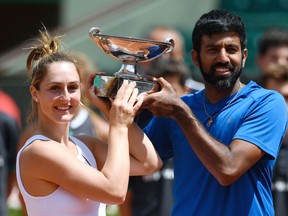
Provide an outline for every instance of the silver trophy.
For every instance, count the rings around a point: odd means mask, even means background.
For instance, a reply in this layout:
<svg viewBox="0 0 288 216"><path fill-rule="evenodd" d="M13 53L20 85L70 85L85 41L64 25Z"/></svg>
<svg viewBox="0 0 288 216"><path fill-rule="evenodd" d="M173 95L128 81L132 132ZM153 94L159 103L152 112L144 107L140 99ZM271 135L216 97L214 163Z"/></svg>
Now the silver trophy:
<svg viewBox="0 0 288 216"><path fill-rule="evenodd" d="M159 57L165 53L173 51L174 45L174 39L169 39L165 42L160 42L151 40L117 36L106 35L102 34L98 27L92 27L89 31L89 35L92 40L107 54L112 57L122 61L122 65L119 71L114 73L113 75L107 75L105 74L97 75L94 80L94 85L100 91L96 94L101 97L110 97L114 98L124 79L134 81L136 82L136 86L139 90L139 93L146 92L154 91L158 91L159 86L156 82L152 81L152 77L139 75L136 69L136 64L138 63L150 61L154 59Z"/></svg>

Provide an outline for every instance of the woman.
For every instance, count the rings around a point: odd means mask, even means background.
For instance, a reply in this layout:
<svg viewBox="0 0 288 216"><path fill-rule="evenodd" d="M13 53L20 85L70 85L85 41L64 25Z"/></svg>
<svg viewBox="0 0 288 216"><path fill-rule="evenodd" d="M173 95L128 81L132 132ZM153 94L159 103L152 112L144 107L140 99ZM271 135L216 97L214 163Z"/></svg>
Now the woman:
<svg viewBox="0 0 288 216"><path fill-rule="evenodd" d="M159 168L162 164L150 141L137 126L133 123L133 119L144 98L137 96L138 92L134 82L124 82L111 104L110 110L104 110L109 119L109 129L108 146L95 137L83 136L69 136L69 124L78 111L81 104L80 75L75 61L68 54L60 51L60 44L56 37L50 37L45 28L41 33L40 44L33 46L27 60L27 69L31 79L30 91L32 98L32 110L29 122L35 122L35 133L25 144L18 153L16 171L18 184L26 205L28 215L59 215L64 216L78 215L84 216L105 215L105 205L100 203L111 204L122 203L125 199L129 175L138 175L150 173ZM90 99L93 91L92 85L90 90Z"/></svg>
<svg viewBox="0 0 288 216"><path fill-rule="evenodd" d="M108 138L107 132L109 129L109 125L107 120L102 116L100 112L97 112L92 109L92 105L86 96L87 92L85 88L87 80L91 74L98 70L94 65L93 65L88 57L84 53L76 52L72 53L73 58L75 58L77 62L77 68L79 69L81 76L80 78L81 82L80 89L81 87L81 102L85 105L80 107L76 115L74 116L69 125L69 134L74 136L78 135L83 134L91 136L95 136L104 142L108 142L107 136ZM35 132L35 128L30 124L25 127L22 131L20 138L18 146L18 150L21 149L26 142ZM16 194L19 198L21 204L21 208L23 216L27 216L27 213L24 201L17 187Z"/></svg>

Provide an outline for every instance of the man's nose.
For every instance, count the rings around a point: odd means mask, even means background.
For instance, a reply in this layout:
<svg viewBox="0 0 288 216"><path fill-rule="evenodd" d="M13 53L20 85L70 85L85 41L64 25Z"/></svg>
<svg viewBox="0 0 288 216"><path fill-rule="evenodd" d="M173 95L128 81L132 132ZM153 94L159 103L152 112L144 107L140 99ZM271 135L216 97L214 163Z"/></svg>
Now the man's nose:
<svg viewBox="0 0 288 216"><path fill-rule="evenodd" d="M217 59L218 62L225 63L229 62L230 60L227 53L225 49L223 47L223 50L222 48L218 54Z"/></svg>

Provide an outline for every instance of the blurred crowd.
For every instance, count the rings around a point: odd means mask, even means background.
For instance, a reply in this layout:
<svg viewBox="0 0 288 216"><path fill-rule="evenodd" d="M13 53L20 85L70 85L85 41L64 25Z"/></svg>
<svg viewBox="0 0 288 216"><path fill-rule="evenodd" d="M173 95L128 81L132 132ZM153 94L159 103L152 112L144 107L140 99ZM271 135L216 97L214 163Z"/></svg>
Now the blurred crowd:
<svg viewBox="0 0 288 216"><path fill-rule="evenodd" d="M4 216L8 215L6 206L12 206L16 196L24 215L26 215L25 205L18 191L15 176L15 171L16 155L18 151L32 134L34 129L26 125L21 125L21 120L20 111L14 99L2 90L0 90L0 163L1 167L0 172L1 183L0 190L0 215ZM174 169L173 160L168 160L159 171L147 176L136 176L130 177L129 182L128 194L124 203L118 206L119 214L123 216L165 216L170 215L173 203L173 195ZM196 80L194 72L185 60L185 41L180 31L170 26L156 26L152 28L147 37L150 39L158 41L164 41L168 38L174 39L175 43L175 47L171 53L164 54L163 56L150 62L139 65L139 70L142 75L156 77L162 77L170 83L179 97L196 92L204 88L202 80ZM288 29L274 28L270 28L259 37L257 54L255 57L255 63L261 72L260 85L264 88L278 91L285 99L288 111ZM108 140L105 134L109 126L107 120L103 114L92 106L86 98L86 92L83 90L82 101L84 105L77 116L72 121L70 127L70 133L73 135L86 134L98 137L105 142ZM272 184L275 213L276 216L281 216L288 215L288 135L283 140L273 173L273 186ZM83 53L75 51L73 54L80 64L80 68L83 75L82 80L85 82L90 74L98 71L97 66L91 64L90 58ZM135 118L135 122L143 129L154 115L147 109L143 109Z"/></svg>

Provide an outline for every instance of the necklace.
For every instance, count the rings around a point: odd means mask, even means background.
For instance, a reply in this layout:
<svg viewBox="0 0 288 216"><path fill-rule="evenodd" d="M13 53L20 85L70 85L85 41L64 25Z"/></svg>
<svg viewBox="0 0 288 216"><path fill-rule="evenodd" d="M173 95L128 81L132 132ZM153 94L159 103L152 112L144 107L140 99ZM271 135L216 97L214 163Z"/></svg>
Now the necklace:
<svg viewBox="0 0 288 216"><path fill-rule="evenodd" d="M226 108L232 103L239 93L242 87L242 83L240 83L239 89L237 93L235 95L229 102L229 103L220 110L213 115L212 116L210 115L209 114L206 109L205 100L204 100L206 95L204 91L203 98L203 107L206 114L209 118L209 119L206 125L209 127L210 127L213 122L213 118L217 116L220 112Z"/></svg>

